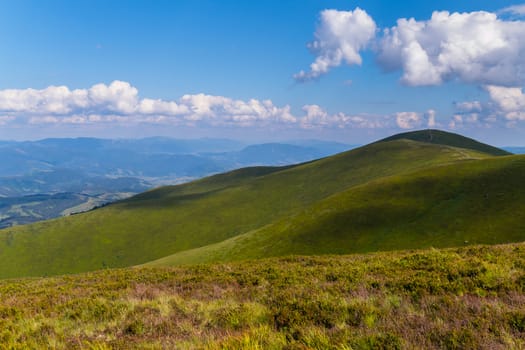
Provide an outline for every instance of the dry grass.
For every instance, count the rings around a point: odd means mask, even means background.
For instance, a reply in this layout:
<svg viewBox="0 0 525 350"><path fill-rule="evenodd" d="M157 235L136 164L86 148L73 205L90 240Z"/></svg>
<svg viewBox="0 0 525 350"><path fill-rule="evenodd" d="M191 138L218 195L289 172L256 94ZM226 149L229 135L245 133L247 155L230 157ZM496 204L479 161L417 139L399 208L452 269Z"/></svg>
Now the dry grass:
<svg viewBox="0 0 525 350"><path fill-rule="evenodd" d="M480 348L491 349L524 348L525 339L525 243L499 246L331 257L294 257L217 265L204 265L181 268L152 268L109 270L77 275L38 279L5 280L0 283L0 346L7 349L47 348L64 349L202 349L395 349L399 348L454 349Z"/></svg>

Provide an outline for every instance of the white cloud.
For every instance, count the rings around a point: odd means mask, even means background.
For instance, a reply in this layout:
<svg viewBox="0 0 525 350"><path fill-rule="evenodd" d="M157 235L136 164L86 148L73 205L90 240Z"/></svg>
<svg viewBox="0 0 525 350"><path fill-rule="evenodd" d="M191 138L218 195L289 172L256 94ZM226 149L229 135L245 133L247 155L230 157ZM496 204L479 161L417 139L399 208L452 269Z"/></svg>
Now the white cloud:
<svg viewBox="0 0 525 350"><path fill-rule="evenodd" d="M328 125L330 121L329 122L330 117L328 113L319 106L317 105L305 105L302 109L306 114L301 120L301 125L305 128L309 128L313 127L318 126Z"/></svg>
<svg viewBox="0 0 525 350"><path fill-rule="evenodd" d="M389 117L368 115L349 115L342 113L330 114L317 105L306 105L302 108L305 113L303 117L299 119L300 126L305 129L320 128L359 128L357 129L366 128L372 129L379 128L383 128L391 126Z"/></svg>
<svg viewBox="0 0 525 350"><path fill-rule="evenodd" d="M481 112L483 109L482 103L479 101L467 101L463 102L455 103L455 106L458 111L467 113L472 112Z"/></svg>
<svg viewBox="0 0 525 350"><path fill-rule="evenodd" d="M525 96L523 92L522 88L516 87L511 87L491 86L489 85L484 87L488 92L491 98L499 107L502 111L509 112L520 110L525 110Z"/></svg>
<svg viewBox="0 0 525 350"><path fill-rule="evenodd" d="M188 106L179 104L173 101L165 101L158 99L150 99L146 98L141 100L137 108L137 112L141 114L156 114L179 115L188 114L189 112Z"/></svg>
<svg viewBox="0 0 525 350"><path fill-rule="evenodd" d="M482 11L467 13L451 13L444 11L433 13L429 21L417 21L413 19L399 19L396 26L386 30L378 45L378 61L387 70L401 69L403 73L402 81L411 86L430 85L438 85L446 81L456 79L468 83L499 85L512 85L525 80L525 22L517 21L505 21L498 18L496 14Z"/></svg>
<svg viewBox="0 0 525 350"><path fill-rule="evenodd" d="M213 117L215 113L211 110L218 107L219 107L225 103L227 99L221 96L216 96L201 94L194 95L184 95L181 99L181 103L189 107L191 117L187 119L195 120L199 120L205 117Z"/></svg>
<svg viewBox="0 0 525 350"><path fill-rule="evenodd" d="M87 118L83 116L73 115L74 116L66 117L62 118L61 121L62 123L75 124L85 124L88 120Z"/></svg>
<svg viewBox="0 0 525 350"><path fill-rule="evenodd" d="M50 116L40 116L38 117L31 117L28 122L30 123L28 124L52 124L59 123L60 121L60 119L56 117Z"/></svg>
<svg viewBox="0 0 525 350"><path fill-rule="evenodd" d="M519 15L517 16L525 15L525 4L521 4L519 5L515 5L507 7L499 11L499 13L505 14L508 13L514 15Z"/></svg>
<svg viewBox="0 0 525 350"><path fill-rule="evenodd" d="M477 123L479 119L479 114L475 113L472 113L466 116L466 122L471 123Z"/></svg>
<svg viewBox="0 0 525 350"><path fill-rule="evenodd" d="M36 114L44 114L65 115L81 109L89 109L109 111L120 113L131 113L135 111L137 103L137 89L131 86L128 82L114 81L110 85L100 84L95 85L89 89L81 89L71 90L65 86L51 86L41 90L31 89L9 89L0 91L0 111L21 112Z"/></svg>
<svg viewBox="0 0 525 350"><path fill-rule="evenodd" d="M427 127L429 128L433 128L439 125L437 124L436 119L436 111L431 109L432 110L428 110L425 114L425 116L427 123Z"/></svg>
<svg viewBox="0 0 525 350"><path fill-rule="evenodd" d="M92 115L87 116L87 120L90 122L96 123L99 122L103 121L103 120L102 116L94 114L90 114Z"/></svg>
<svg viewBox="0 0 525 350"><path fill-rule="evenodd" d="M402 70L402 82L410 86L438 85L451 80L483 85L515 86L525 81L525 21L498 18L496 13L481 11L465 13L452 13L445 11L435 11L429 20L399 19L394 27L385 29L380 37L376 36L376 23L364 10L357 8L353 11L324 10L320 15L320 22L315 33L315 39L308 46L317 57L308 71L301 71L293 77L298 81L305 81L317 78L326 73L332 68L344 64L353 65L362 63L360 52L369 46L373 47L377 55L377 61L387 71ZM505 8L501 13L525 14L525 5L518 5Z"/></svg>
<svg viewBox="0 0 525 350"><path fill-rule="evenodd" d="M508 120L518 120L525 121L525 95L522 88L518 87L505 87L488 85L484 87L488 92L492 101L494 102L497 108L497 112L502 115Z"/></svg>
<svg viewBox="0 0 525 350"><path fill-rule="evenodd" d="M97 84L91 87L88 91L89 98L92 105L102 109L118 113L126 114L130 114L136 111L138 104L138 90L129 83L121 81L113 81L109 86L102 84Z"/></svg>
<svg viewBox="0 0 525 350"><path fill-rule="evenodd" d="M399 112L395 114L396 122L399 128L406 129L412 129L421 126L422 120L421 116L419 113L415 112Z"/></svg>
<svg viewBox="0 0 525 350"><path fill-rule="evenodd" d="M463 119L461 115L454 115L449 123L449 128L452 129L457 129L457 128L462 126L463 122Z"/></svg>
<svg viewBox="0 0 525 350"><path fill-rule="evenodd" d="M0 110L6 112L16 112L65 114L70 112L75 108L87 106L87 92L84 90L76 90L70 91L66 86L51 86L41 90L29 89L22 90L18 89L12 89L0 90Z"/></svg>
<svg viewBox="0 0 525 350"><path fill-rule="evenodd" d="M276 126L284 128L311 129L354 129L403 128L412 128L426 123L429 127L436 125L435 118L435 111L430 110L425 113L399 113L395 116L391 115L370 115L360 114L354 115L341 112L329 113L317 104L304 105L298 115L293 114L289 105L277 106L270 100L260 100L256 99L242 100L221 96L202 94L185 95L174 101L146 98L140 98L138 89L126 82L117 81L108 85L98 84L88 89L71 90L66 87L51 87L40 90L31 89L21 90L0 90L0 114L5 113L6 117L0 117L0 126L17 118L17 123L71 125L113 124L128 125L153 124L176 126L212 126L255 127ZM12 101L8 96L16 96Z"/></svg>
<svg viewBox="0 0 525 350"><path fill-rule="evenodd" d="M29 123L96 123L100 122L167 123L175 124L182 120L191 123L202 121L215 125L230 124L248 126L257 123L296 123L297 119L291 114L289 106L279 107L275 106L271 100L261 100L251 99L247 101L237 100L225 97L202 94L190 95L184 95L177 101L170 101L146 98L140 99L138 89L127 82L121 81L115 81L110 84L97 84L88 89L71 90L65 86L51 86L41 90L31 89L14 89L0 90L0 113L13 113L28 116Z"/></svg>
<svg viewBox="0 0 525 350"><path fill-rule="evenodd" d="M240 123L246 126L252 125L254 122L263 123L275 122L282 123L295 123L296 119L290 112L290 106L279 107L275 106L271 100L261 100L251 99L247 101L237 100L225 97L201 94L195 95L184 95L181 99L181 103L188 111L184 118L191 121L208 121L214 124L235 124Z"/></svg>
<svg viewBox="0 0 525 350"><path fill-rule="evenodd" d="M357 8L353 11L325 10L321 12L320 18L320 22L314 35L316 39L307 46L317 57L310 67L309 72L301 71L293 76L298 81L306 81L317 78L322 75L328 72L331 68L339 66L344 62L350 65L363 63L359 52L364 49L375 36L376 29L376 25L373 19L363 10Z"/></svg>

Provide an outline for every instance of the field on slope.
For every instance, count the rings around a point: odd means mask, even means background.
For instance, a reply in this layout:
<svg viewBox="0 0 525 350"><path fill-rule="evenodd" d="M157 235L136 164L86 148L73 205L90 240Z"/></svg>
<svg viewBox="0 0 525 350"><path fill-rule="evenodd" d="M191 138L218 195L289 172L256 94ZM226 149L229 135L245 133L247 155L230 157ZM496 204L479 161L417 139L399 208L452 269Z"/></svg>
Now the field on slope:
<svg viewBox="0 0 525 350"><path fill-rule="evenodd" d="M18 349L167 349L402 349L522 349L525 345L525 244L511 244L498 246L478 246L455 249L366 254L368 255L276 258L238 263L172 268L128 268L49 278L6 280L0 281L0 343L3 348Z"/></svg>
<svg viewBox="0 0 525 350"><path fill-rule="evenodd" d="M86 271L109 267L122 267L144 263L178 252L221 242L235 236L255 230L305 210L319 201L355 186L363 185L379 178L413 172L419 169L486 158L488 155L476 151L404 140L397 140L389 142L380 142L334 156L301 165L281 168L250 168L215 176L180 186L161 188L91 212L35 224L7 229L0 231L0 277L37 276Z"/></svg>
<svg viewBox="0 0 525 350"><path fill-rule="evenodd" d="M525 156L509 156L445 165L382 178L339 192L293 215L261 228L215 244L182 252L154 261L150 265L170 265L248 259L295 254L342 254L403 249L462 246L466 244L489 244L524 241L525 237L525 188L523 184L525 171Z"/></svg>

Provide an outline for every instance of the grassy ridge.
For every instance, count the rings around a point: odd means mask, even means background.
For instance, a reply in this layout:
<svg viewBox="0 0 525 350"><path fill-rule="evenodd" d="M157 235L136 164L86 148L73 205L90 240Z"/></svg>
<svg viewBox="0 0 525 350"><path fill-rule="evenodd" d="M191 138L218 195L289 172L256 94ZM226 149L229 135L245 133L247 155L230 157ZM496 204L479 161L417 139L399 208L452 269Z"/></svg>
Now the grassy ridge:
<svg viewBox="0 0 525 350"><path fill-rule="evenodd" d="M349 256L293 257L224 264L173 268L128 268L49 278L6 280L0 281L0 347L14 349L270 349L517 349L525 347L525 244L511 244L498 246L480 246L456 249L382 253Z"/></svg>
<svg viewBox="0 0 525 350"><path fill-rule="evenodd" d="M496 156L510 155L513 153L482 143L470 138L468 138L458 134L431 129L416 131L402 133L391 136L377 142L381 142L405 139L434 144L451 146L461 148L473 150Z"/></svg>
<svg viewBox="0 0 525 350"><path fill-rule="evenodd" d="M182 252L151 262L151 266L238 260L293 254L346 254L351 253L432 247L449 247L470 244L488 244L525 241L525 188L522 183L525 172L525 156L510 156L440 166L383 178L337 193L288 218L283 219L261 228L216 244Z"/></svg>
<svg viewBox="0 0 525 350"><path fill-rule="evenodd" d="M382 177L410 172L428 167L487 158L486 154L468 150L403 140L374 144L327 158L297 166L280 168L251 168L212 177L184 185L161 188L91 212L35 224L7 229L0 231L0 277L37 276L85 271L108 267L122 267L144 263L178 252L220 242L247 232L255 230L302 211L319 201L337 193Z"/></svg>

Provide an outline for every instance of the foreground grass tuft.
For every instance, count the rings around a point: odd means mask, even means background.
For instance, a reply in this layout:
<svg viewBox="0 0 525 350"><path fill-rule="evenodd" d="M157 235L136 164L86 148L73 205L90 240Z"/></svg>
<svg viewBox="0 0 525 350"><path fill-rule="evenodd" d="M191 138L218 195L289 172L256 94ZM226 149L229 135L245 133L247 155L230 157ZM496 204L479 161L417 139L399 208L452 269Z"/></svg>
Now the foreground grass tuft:
<svg viewBox="0 0 525 350"><path fill-rule="evenodd" d="M383 253L350 256L292 257L237 263L169 268L129 268L49 278L8 280L0 281L0 348L11 349L161 349L166 348L189 349L402 349L406 348L447 349L497 349L524 348L525 341L525 243L496 246L480 246L457 249Z"/></svg>

